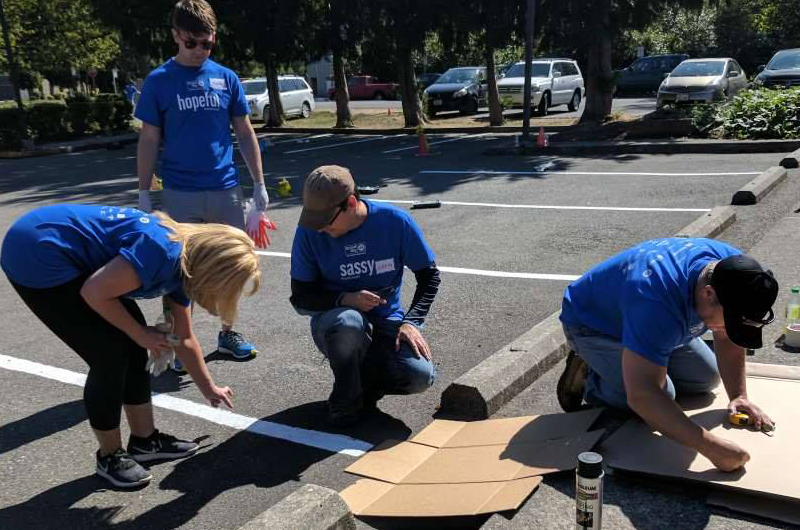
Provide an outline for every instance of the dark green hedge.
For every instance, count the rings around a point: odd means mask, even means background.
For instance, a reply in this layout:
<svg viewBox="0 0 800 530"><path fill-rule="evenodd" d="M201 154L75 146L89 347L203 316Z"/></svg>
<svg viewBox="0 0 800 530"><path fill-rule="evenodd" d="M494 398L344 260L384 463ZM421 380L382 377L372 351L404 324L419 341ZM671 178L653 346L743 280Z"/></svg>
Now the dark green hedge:
<svg viewBox="0 0 800 530"><path fill-rule="evenodd" d="M57 140L76 139L88 134L111 133L130 130L130 122L132 118L132 107L122 94L100 94L92 98L82 95L68 98L64 101L56 100L36 101L29 103L25 107L29 135L35 142L42 143ZM0 109L0 148L9 149L17 149L21 146L16 106L2 105Z"/></svg>

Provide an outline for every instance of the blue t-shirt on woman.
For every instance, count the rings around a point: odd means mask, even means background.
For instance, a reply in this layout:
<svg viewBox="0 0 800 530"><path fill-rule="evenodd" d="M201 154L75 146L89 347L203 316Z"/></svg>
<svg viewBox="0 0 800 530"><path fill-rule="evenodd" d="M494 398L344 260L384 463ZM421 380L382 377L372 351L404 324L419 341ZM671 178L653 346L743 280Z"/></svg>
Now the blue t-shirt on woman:
<svg viewBox="0 0 800 530"><path fill-rule="evenodd" d="M183 278L180 267L181 244L169 239L169 230L158 223L158 218L135 209L94 205L53 205L34 210L24 215L11 226L3 241L0 256L0 266L12 282L29 288L47 288L63 284L82 276L91 275L116 257L121 256L133 266L141 282L140 287L123 296L131 299L154 298L165 295L187 307L190 302L183 290Z"/></svg>
<svg viewBox="0 0 800 530"><path fill-rule="evenodd" d="M185 191L216 190L230 189L238 185L238 176L233 160L233 147L230 129L232 117L249 115L249 109L241 83L234 72L209 59L198 67L184 66L171 59L147 75L135 111L135 117L150 125L161 128L163 145L160 175L166 188Z"/></svg>

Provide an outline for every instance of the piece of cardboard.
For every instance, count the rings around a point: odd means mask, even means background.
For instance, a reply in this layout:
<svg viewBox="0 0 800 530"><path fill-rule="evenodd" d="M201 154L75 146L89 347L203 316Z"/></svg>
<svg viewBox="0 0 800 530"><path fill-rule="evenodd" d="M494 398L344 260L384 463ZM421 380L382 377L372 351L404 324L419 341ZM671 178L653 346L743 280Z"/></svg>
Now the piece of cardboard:
<svg viewBox="0 0 800 530"><path fill-rule="evenodd" d="M530 477L512 481L450 484L394 484L368 479L360 479L340 493L356 516L408 517L413 510L413 515L419 517L434 517L476 515L517 509L541 482L542 477Z"/></svg>
<svg viewBox="0 0 800 530"><path fill-rule="evenodd" d="M578 454L589 450L598 442L604 431L598 430L572 437L533 443L514 443L507 445L486 445L437 449L432 447L411 442L387 441L367 453L345 470L350 473L397 484L431 484L506 481L571 469L576 466Z"/></svg>
<svg viewBox="0 0 800 530"><path fill-rule="evenodd" d="M800 370L795 367L783 367L776 365L748 365L747 385L749 398L770 416L777 425L772 438L752 428L731 426L727 420L728 397L722 387L718 388L712 403L693 400L682 403L688 416L694 421L716 435L736 443L749 452L751 459L742 469L729 473L719 471L702 455L655 432L640 420L631 420L605 441L600 450L609 466L624 470L706 482L744 493L755 493L772 496L779 500L794 502L800 501L800 460L796 456L800 434L797 405L800 400Z"/></svg>
<svg viewBox="0 0 800 530"><path fill-rule="evenodd" d="M708 493L706 504L722 507L734 511L785 522L796 525L800 525L800 505L795 501L789 501L743 493L719 489L713 489Z"/></svg>
<svg viewBox="0 0 800 530"><path fill-rule="evenodd" d="M569 414L555 414L486 420L470 422L443 420L436 420L411 439L412 442L442 448L462 447L484 445L505 445L511 443L523 443L536 442L579 435L586 432L602 413L602 409L591 409Z"/></svg>

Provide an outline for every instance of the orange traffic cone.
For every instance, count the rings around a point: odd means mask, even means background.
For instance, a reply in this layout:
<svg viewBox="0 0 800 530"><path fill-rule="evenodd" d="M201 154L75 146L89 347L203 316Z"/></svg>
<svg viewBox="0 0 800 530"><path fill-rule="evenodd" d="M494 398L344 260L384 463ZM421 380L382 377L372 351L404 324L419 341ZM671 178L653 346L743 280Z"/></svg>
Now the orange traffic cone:
<svg viewBox="0 0 800 530"><path fill-rule="evenodd" d="M419 148L418 153L414 156L422 157L429 156L429 148L427 139L425 133L420 127L418 130L419 144Z"/></svg>
<svg viewBox="0 0 800 530"><path fill-rule="evenodd" d="M545 147L549 144L548 143L547 137L544 131L544 127L540 125L539 132L537 138L537 147Z"/></svg>
<svg viewBox="0 0 800 530"><path fill-rule="evenodd" d="M387 108L387 116L391 116L391 108Z"/></svg>

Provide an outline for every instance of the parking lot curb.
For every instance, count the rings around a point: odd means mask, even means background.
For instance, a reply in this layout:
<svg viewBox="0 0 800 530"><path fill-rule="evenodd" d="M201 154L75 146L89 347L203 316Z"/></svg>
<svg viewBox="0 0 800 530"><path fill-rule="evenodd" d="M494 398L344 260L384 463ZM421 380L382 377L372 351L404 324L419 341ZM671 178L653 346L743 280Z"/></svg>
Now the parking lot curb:
<svg viewBox="0 0 800 530"><path fill-rule="evenodd" d="M731 204L734 205L752 205L757 203L773 189L787 178L787 172L786 168L778 166L772 166L734 193Z"/></svg>
<svg viewBox="0 0 800 530"><path fill-rule="evenodd" d="M267 133L296 133L308 134L329 133L345 135L417 135L417 128L372 129L350 128L323 128L303 127L291 128L287 127L273 128L262 127L256 131L260 135ZM522 133L522 127L492 126L479 126L477 127L424 127L424 131L428 134L479 133ZM570 126L543 125L548 132L557 132L567 130Z"/></svg>
<svg viewBox="0 0 800 530"><path fill-rule="evenodd" d="M798 149L788 155L781 160L780 165L781 166L788 169L794 169L800 167L800 163L798 162L800 159L800 149Z"/></svg>
<svg viewBox="0 0 800 530"><path fill-rule="evenodd" d="M441 397L440 412L447 417L469 420L487 419L531 384L567 355L568 348L559 317L560 311L551 315L459 377L444 390ZM715 237L736 221L735 209L730 206L716 207L679 231L674 237Z"/></svg>
<svg viewBox="0 0 800 530"><path fill-rule="evenodd" d="M445 414L469 420L485 419L491 416L505 404L536 380L567 354L567 348L558 312L551 315L519 337L499 350L452 383L442 392L440 411Z"/></svg>
<svg viewBox="0 0 800 530"><path fill-rule="evenodd" d="M126 137L88 141L71 145L51 145L39 147L32 150L24 151L8 151L0 152L0 159L10 159L29 158L54 155L100 149L120 149L126 145L138 142L138 133L130 137Z"/></svg>
<svg viewBox="0 0 800 530"><path fill-rule="evenodd" d="M311 484L307 484L277 503L243 526L238 530L355 530L355 519L348 506L336 491L323 487Z"/></svg>
<svg viewBox="0 0 800 530"><path fill-rule="evenodd" d="M730 206L724 206L720 207L714 207L712 210L685 227L675 235L675 237L688 238L712 238L721 233L735 222L736 218L736 214L735 209Z"/></svg>

